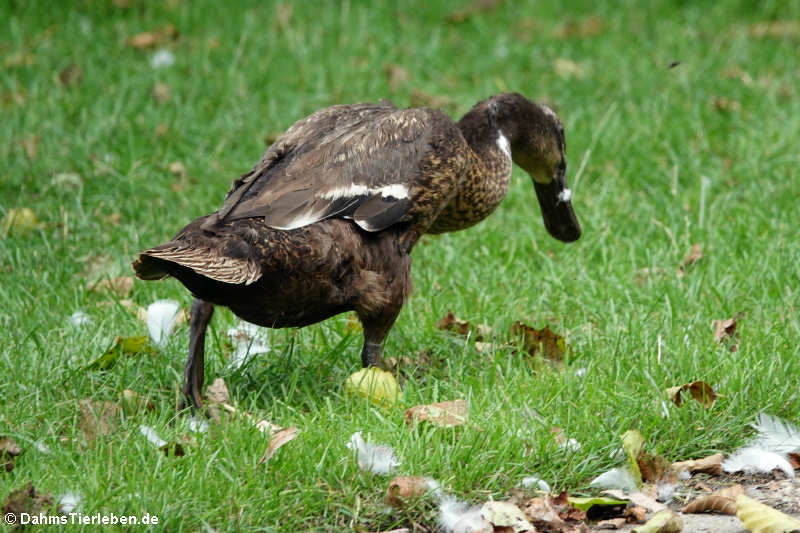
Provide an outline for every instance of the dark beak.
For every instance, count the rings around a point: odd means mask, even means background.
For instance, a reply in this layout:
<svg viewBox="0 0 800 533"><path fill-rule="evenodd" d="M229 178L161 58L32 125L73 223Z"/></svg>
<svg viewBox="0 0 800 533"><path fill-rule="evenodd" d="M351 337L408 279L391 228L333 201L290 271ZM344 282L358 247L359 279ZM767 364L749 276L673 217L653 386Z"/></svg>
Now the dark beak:
<svg viewBox="0 0 800 533"><path fill-rule="evenodd" d="M541 207L544 224L549 233L557 239L563 242L574 242L581 236L581 229L570 200L571 193L565 185L564 176L553 179L549 184L543 184L533 181L539 203Z"/></svg>

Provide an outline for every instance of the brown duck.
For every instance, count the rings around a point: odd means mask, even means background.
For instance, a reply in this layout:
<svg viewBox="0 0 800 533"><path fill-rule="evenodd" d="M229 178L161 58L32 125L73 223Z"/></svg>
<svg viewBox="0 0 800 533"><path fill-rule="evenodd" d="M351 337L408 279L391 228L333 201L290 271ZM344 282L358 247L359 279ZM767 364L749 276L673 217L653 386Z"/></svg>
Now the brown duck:
<svg viewBox="0 0 800 533"><path fill-rule="evenodd" d="M363 326L364 342L361 357L363 366L379 365L383 340L400 312L410 287L410 252L422 234L455 231L477 224L494 210L508 191L513 160L532 177L547 231L556 238L567 243L580 237L580 227L572 207L566 181L565 141L562 123L551 109L515 93L494 96L475 105L457 124L439 110L424 108L399 109L388 102L332 106L318 111L292 125L267 151L251 171L235 181L220 210L190 222L171 241L142 252L132 266L140 278L150 281L173 275L196 296L191 311L189 352L182 391L191 405L200 407L204 372L204 336L215 305L223 305L244 320L267 328L302 327L346 311L355 310Z"/></svg>

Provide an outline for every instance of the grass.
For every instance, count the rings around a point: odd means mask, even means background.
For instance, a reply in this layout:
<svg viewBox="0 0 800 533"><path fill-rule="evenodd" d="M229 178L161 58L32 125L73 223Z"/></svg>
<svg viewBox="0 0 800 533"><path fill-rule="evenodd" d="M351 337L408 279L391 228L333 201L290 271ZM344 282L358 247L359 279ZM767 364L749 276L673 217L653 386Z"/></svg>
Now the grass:
<svg viewBox="0 0 800 533"><path fill-rule="evenodd" d="M0 498L27 482L55 495L80 492L82 513L154 514L167 531L377 531L435 519L435 508L386 515L381 499L388 480L360 471L345 443L355 430L394 447L402 462L401 473L433 476L454 494L474 502L505 497L524 475L537 474L557 488L580 492L592 477L620 463L611 457L624 430L639 429L647 438L647 449L675 460L734 449L747 440L755 414L765 411L799 423L800 323L799 99L795 55L800 37L800 8L783 2L580 2L518 2L448 22L462 2L325 2L288 11L269 2L138 2L123 9L111 2L87 0L73 3L7 2L1 7L0 136L0 217L18 206L34 209L43 227L0 239L0 435L10 436L24 448L13 472L0 476ZM509 197L493 216L471 230L423 240L414 252L415 291L386 342L387 357L431 352L425 371L406 380L401 405L385 411L343 394L342 383L359 365L360 338L347 332L345 315L298 331L270 331L271 352L237 372L226 370L225 330L236 322L227 310L218 310L209 335L207 377L224 376L238 406L282 425L300 427L300 436L258 467L267 440L241 419L213 426L176 459L158 454L137 430L144 423L170 441L189 434L173 409L189 336L184 325L156 355L125 358L106 372L80 370L118 335L143 335L146 327L114 299L88 290L88 279L126 274L137 250L165 241L188 220L217 208L232 179L249 169L265 148L265 138L321 106L388 97L401 106L440 96L455 117L487 95L511 89L555 105L565 124L574 201L585 235L574 245L560 245L545 233L529 179L516 169ZM464 319L493 326L503 337L515 320L562 333L574 351L563 370L541 367L498 345L487 355L434 326L449 309ZM81 430L78 403L83 397L118 402L125 387L152 397L155 410L123 419L117 430L88 445ZM471 425L453 430L406 429L402 410L414 404L468 398ZM175 54L172 67L152 68L153 51L126 46L127 37L171 23L181 34L161 45ZM663 405L665 388L699 379L725 395L708 410L693 402L679 408ZM176 282L136 283L130 298L140 306L165 297L189 305L191 296ZM714 342L710 321L741 313L739 350L731 353ZM550 428L559 427L583 446L574 453L554 446ZM678 265L695 242L705 256L679 277ZM57 74L72 63L83 71L80 83L62 87ZM71 327L68 317L80 309L90 315L90 327ZM408 78L389 83L387 64L404 67ZM168 85L171 98L159 103L152 95L155 83ZM185 164L186 177L176 177L167 168L175 160Z"/></svg>

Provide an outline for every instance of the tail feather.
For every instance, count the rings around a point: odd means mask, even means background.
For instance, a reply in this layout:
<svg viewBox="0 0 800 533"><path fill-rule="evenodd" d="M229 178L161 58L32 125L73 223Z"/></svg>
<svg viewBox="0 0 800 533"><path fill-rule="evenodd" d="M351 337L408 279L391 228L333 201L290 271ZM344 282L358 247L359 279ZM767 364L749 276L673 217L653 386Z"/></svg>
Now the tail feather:
<svg viewBox="0 0 800 533"><path fill-rule="evenodd" d="M173 241L142 252L139 258L132 265L139 278L147 280L160 279L171 274L168 263L174 263L190 269L201 275L224 283L249 285L261 278L261 270L258 264L247 258L236 258L222 255L215 249L204 247L188 246L184 243Z"/></svg>

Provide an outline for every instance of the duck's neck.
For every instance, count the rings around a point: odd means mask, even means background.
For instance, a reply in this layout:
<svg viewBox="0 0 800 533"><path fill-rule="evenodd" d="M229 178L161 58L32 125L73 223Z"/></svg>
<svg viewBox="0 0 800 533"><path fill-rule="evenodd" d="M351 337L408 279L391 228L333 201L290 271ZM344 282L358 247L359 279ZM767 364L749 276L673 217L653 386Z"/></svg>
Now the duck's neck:
<svg viewBox="0 0 800 533"><path fill-rule="evenodd" d="M457 123L471 149L468 158L467 173L456 195L450 203L442 212L429 230L431 234L464 229L476 224L491 214L504 198L509 188L512 166L510 140L495 122L486 105L479 105L474 108Z"/></svg>

